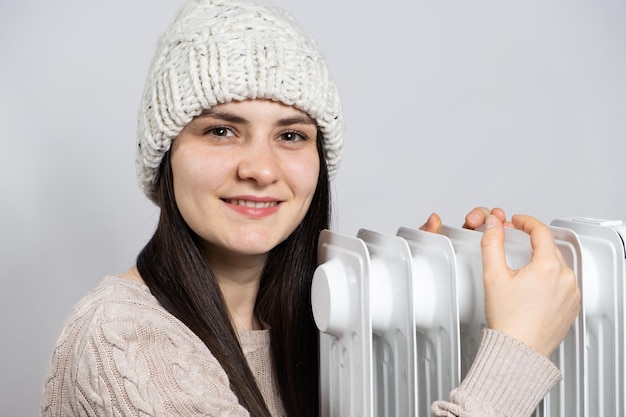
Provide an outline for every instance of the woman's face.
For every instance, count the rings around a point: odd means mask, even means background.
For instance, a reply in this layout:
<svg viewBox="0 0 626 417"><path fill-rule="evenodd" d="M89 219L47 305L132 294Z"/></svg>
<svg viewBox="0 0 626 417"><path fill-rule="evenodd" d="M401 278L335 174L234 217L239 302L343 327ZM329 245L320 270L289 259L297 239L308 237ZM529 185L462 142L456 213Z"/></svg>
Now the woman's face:
<svg viewBox="0 0 626 417"><path fill-rule="evenodd" d="M306 114L295 108L269 100L248 100L217 105L191 121L172 143L171 158L176 203L186 223L204 241L209 257L225 255L264 255L289 236L305 216L315 191L320 167L316 143L317 129L315 122Z"/></svg>

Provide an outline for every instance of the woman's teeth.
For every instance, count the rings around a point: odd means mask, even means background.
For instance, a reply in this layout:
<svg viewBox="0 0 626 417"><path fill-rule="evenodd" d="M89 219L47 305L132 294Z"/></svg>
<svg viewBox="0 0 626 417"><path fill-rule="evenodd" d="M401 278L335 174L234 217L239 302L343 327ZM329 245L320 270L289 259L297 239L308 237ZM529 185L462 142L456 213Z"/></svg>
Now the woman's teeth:
<svg viewBox="0 0 626 417"><path fill-rule="evenodd" d="M248 207L253 208L266 208L275 206L277 203L276 201L264 202L259 202L243 200L226 200L226 202L230 204Z"/></svg>

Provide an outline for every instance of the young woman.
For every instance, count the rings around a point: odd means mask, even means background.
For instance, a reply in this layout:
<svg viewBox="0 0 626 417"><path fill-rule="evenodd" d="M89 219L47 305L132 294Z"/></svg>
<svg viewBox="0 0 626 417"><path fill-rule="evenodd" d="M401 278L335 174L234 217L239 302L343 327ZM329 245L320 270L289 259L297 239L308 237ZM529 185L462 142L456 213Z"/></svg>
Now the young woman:
<svg viewBox="0 0 626 417"><path fill-rule="evenodd" d="M156 232L137 258L136 268L105 279L73 309L59 337L46 378L41 414L46 416L318 416L317 330L311 314L310 293L319 231L329 227L330 205L329 183L341 158L342 120L339 96L315 43L284 12L265 4L239 0L190 0L160 41L141 104L137 164L139 180L147 196L162 209ZM467 228L485 224L483 243L486 313L491 330L486 331L473 368L448 400L432 405L438 416L528 415L561 376L547 357L558 346L578 311L579 294L572 271L566 267L547 228L529 216L513 216L511 225L530 233L534 251L531 263L520 271L509 271L504 260L503 235L504 213L478 208L466 217ZM433 214L423 228L435 232L442 221Z"/></svg>

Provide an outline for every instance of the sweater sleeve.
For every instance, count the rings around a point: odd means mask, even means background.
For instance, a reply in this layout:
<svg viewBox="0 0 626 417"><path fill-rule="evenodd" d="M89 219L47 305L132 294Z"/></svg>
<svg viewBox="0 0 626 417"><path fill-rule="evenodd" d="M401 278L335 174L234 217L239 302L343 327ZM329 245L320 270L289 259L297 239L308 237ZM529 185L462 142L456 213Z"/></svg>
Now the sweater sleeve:
<svg viewBox="0 0 626 417"><path fill-rule="evenodd" d="M197 337L179 321L159 308L137 300L107 300L95 307L93 300L84 307L80 307L62 333L51 359L42 405L42 416L48 417L65 416L117 417L124 416L158 417L173 416L214 416L244 417L250 415L238 402L236 395L231 391L227 375L217 360Z"/></svg>
<svg viewBox="0 0 626 417"><path fill-rule="evenodd" d="M517 417L529 417L551 388L562 379L562 374L551 361L512 337L493 330L485 330L475 359L463 382L451 393L448 401L438 401L432 404L431 410L434 416L443 417L494 417L498 416Z"/></svg>

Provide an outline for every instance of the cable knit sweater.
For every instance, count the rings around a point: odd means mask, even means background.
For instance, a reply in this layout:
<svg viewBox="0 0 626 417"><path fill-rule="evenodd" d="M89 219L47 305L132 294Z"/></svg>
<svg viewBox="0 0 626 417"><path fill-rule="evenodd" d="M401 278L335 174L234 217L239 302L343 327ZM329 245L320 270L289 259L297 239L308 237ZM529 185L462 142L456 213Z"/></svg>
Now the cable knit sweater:
<svg viewBox="0 0 626 417"><path fill-rule="evenodd" d="M108 276L73 309L65 324L54 349L45 381L41 410L42 416L248 416L247 411L240 406L236 397L230 389L227 375L199 338L177 319L161 307L144 284L124 278ZM433 404L432 411L437 416L528 416L561 375L550 361L513 339L493 331L486 331L474 364L461 386L452 392L449 400ZM269 331L240 331L239 335L241 346L272 416L283 416L284 412L276 381L272 375Z"/></svg>

